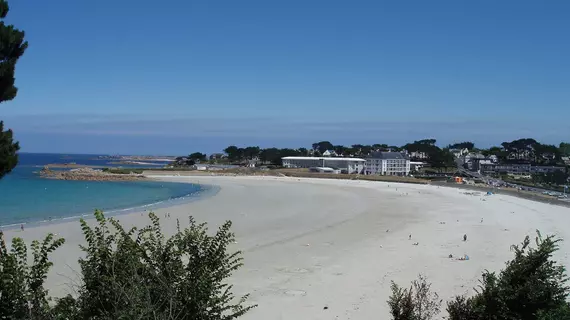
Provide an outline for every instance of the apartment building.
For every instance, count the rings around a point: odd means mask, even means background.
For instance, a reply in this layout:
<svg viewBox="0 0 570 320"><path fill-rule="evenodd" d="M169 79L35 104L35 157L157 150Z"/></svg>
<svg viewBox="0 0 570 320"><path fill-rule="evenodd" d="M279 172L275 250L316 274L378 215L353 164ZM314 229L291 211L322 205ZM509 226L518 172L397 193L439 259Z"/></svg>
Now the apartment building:
<svg viewBox="0 0 570 320"><path fill-rule="evenodd" d="M363 173L366 160L358 158L346 158L324 157L310 157L290 156L288 157L283 157L282 160L283 166L287 168L321 168L323 167L335 169L340 169L342 173Z"/></svg>
<svg viewBox="0 0 570 320"><path fill-rule="evenodd" d="M560 171L565 172L565 167L557 166L534 166L530 164L480 164L480 171L483 173L506 173L513 174L526 175L540 173L551 173L556 171Z"/></svg>
<svg viewBox="0 0 570 320"><path fill-rule="evenodd" d="M366 174L371 175L390 175L405 176L409 175L410 169L410 160L408 156L402 153L398 152L376 152L369 155L366 159L366 166L365 170Z"/></svg>

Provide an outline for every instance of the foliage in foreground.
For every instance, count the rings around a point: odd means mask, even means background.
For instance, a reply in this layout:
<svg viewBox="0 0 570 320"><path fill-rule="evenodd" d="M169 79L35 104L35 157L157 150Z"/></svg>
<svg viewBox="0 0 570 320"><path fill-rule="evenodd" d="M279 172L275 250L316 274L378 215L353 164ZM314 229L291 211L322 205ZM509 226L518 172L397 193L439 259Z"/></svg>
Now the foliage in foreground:
<svg viewBox="0 0 570 320"><path fill-rule="evenodd" d="M570 293L570 289L567 285L568 279L564 267L556 263L552 258L553 253L559 249L558 244L560 240L550 236L544 239L537 231L536 248L530 247L530 239L528 235L520 246L511 246L516 255L513 260L507 262L505 269L498 274L487 271L482 275L481 283L473 297L458 296L446 304L450 320L570 320L570 304L566 299ZM412 299L411 288L409 291L403 290L396 285L392 283L392 294L388 303L394 320L427 320L433 318L427 317L417 317L417 310L424 310L424 314L434 316L439 313L439 306L425 303L426 299ZM431 312L425 312L425 307L431 308ZM429 292L429 285L422 286ZM430 293L422 293L423 296L429 297ZM420 278L420 282L425 282L425 278Z"/></svg>
<svg viewBox="0 0 570 320"><path fill-rule="evenodd" d="M409 289L402 288L393 282L391 284L392 294L388 302L393 320L406 320L410 319L417 320L429 320L439 313L442 302L438 295L430 290L431 284L429 284L424 276L420 275L418 280L414 280Z"/></svg>
<svg viewBox="0 0 570 320"><path fill-rule="evenodd" d="M177 234L167 239L162 234L158 218L151 212L152 224L146 228L125 230L117 220L105 218L102 212L95 211L97 226L91 227L82 219L81 225L87 244L82 248L86 256L80 260L82 283L75 298L69 295L51 304L43 285L47 272L52 265L46 256L63 243L63 239L54 240L52 234L41 244L33 242L34 263L28 267L26 257L26 247L21 239L15 238L10 252L4 244L0 253L0 313L0 319L194 319L217 320L235 319L250 310L254 306L243 306L247 296L237 300L232 293L232 286L226 282L232 273L242 265L240 252L228 253L228 245L234 241L234 235L229 231L231 226L229 221L219 228L215 235L210 236L205 224L197 224L191 217L189 226L182 230L178 224Z"/></svg>
<svg viewBox="0 0 570 320"><path fill-rule="evenodd" d="M48 319L50 315L50 308L49 304L50 300L43 286L48 271L52 264L48 259L48 255L64 243L64 239L54 239L54 234L49 234L41 244L37 241L33 241L31 246L33 259L31 264L28 264L28 249L22 239L14 237L10 250L4 240L2 232L0 234L0 319Z"/></svg>

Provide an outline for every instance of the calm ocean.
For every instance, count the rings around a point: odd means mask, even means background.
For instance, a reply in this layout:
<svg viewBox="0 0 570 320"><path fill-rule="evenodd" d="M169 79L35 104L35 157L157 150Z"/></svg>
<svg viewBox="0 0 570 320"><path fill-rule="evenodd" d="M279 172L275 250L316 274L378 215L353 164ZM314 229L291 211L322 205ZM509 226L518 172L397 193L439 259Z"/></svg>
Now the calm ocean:
<svg viewBox="0 0 570 320"><path fill-rule="evenodd" d="M143 207L150 209L171 204L196 197L208 191L208 187L193 184L156 182L106 182L84 181L69 181L42 179L36 174L45 164L74 162L80 164L110 166L109 160L97 159L98 155L31 154L27 153L21 153L18 167L10 174L0 180L0 226L60 219L88 214L92 214L95 209L101 209L108 213L119 213Z"/></svg>

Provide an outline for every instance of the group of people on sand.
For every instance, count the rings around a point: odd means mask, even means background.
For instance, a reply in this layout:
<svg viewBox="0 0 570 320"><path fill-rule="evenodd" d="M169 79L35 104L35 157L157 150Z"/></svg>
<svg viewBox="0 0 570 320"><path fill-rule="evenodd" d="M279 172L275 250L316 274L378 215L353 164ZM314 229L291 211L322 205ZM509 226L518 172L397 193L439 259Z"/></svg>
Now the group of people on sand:
<svg viewBox="0 0 570 320"><path fill-rule="evenodd" d="M458 260L465 261L465 260L469 260L469 256L465 254L456 259ZM463 237L463 241L466 242L467 240L467 234L464 234ZM419 245L419 242L415 242L411 244L417 246ZM448 258L452 259L453 258L453 254L449 254ZM409 234L408 240L411 240L412 238L412 234ZM440 222L440 224L445 224L444 222ZM481 224L483 221L483 217L481 220ZM389 232L389 229L387 229L386 232Z"/></svg>

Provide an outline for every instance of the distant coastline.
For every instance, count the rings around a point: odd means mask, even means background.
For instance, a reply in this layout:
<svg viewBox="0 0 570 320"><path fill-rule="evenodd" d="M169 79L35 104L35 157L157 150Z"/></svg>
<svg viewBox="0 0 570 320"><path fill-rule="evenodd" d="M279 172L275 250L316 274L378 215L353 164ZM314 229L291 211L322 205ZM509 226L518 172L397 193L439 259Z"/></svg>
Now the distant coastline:
<svg viewBox="0 0 570 320"><path fill-rule="evenodd" d="M42 166L45 168L45 167L61 169L86 168L102 168L100 169L106 168L106 166L100 165L93 165L79 164L72 162L68 163L50 163Z"/></svg>
<svg viewBox="0 0 570 320"><path fill-rule="evenodd" d="M96 169L88 166L82 166L74 165L74 169L68 170L51 170L49 165L47 165L39 172L39 176L42 178L62 180L94 181L133 181L146 180L147 178L142 174L134 172L123 174L114 173Z"/></svg>
<svg viewBox="0 0 570 320"><path fill-rule="evenodd" d="M158 162L171 162L175 161L176 157L172 156L149 156L115 155L101 155L93 159L96 160L113 160L121 162L124 161L144 161L149 162L147 161Z"/></svg>

